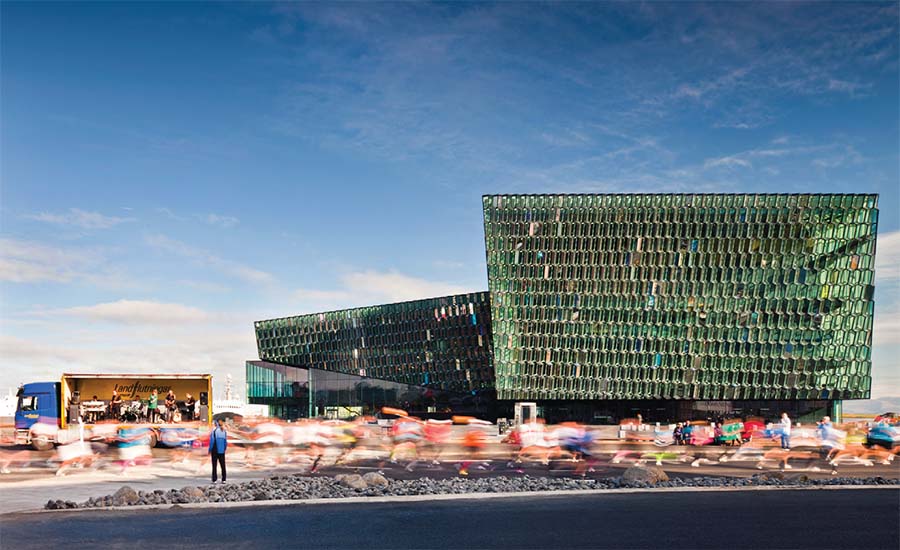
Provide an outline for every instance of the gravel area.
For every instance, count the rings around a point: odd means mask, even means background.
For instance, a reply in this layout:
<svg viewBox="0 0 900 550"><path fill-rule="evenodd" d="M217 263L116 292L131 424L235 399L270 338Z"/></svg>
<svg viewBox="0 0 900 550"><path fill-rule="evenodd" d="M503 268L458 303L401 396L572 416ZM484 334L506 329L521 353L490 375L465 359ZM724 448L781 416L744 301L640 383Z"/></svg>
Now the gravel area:
<svg viewBox="0 0 900 550"><path fill-rule="evenodd" d="M310 477L302 475L277 475L261 480L233 484L194 486L171 490L137 491L128 486L123 486L114 494L90 499L81 503L59 500L49 500L44 509L100 508L114 506L179 504L185 503L320 499L368 496L372 497L441 494L506 493L563 490L585 490L631 488L678 487L828 486L882 485L899 486L900 479L879 477L857 478L842 477L810 478L802 474L787 476L780 472L762 473L746 478L714 477L670 478L656 467L632 467L619 477L598 479L519 476L509 477L432 479L427 477L410 480L391 480L377 473L340 475L333 477Z"/></svg>

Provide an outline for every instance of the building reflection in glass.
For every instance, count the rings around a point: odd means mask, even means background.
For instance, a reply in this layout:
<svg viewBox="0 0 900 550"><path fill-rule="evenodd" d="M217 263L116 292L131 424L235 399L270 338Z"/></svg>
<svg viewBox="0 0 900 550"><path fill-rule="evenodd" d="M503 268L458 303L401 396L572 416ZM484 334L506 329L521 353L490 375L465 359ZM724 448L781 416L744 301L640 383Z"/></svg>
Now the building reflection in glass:
<svg viewBox="0 0 900 550"><path fill-rule="evenodd" d="M264 361L247 361L246 366L247 394L250 404L265 404L269 406L271 416L286 419L318 417L335 418L351 418L362 415L375 415L385 406L402 408L414 416L436 418L448 418L455 414L469 414L480 416L488 414L494 400L485 392L458 393L334 372L275 364Z"/></svg>

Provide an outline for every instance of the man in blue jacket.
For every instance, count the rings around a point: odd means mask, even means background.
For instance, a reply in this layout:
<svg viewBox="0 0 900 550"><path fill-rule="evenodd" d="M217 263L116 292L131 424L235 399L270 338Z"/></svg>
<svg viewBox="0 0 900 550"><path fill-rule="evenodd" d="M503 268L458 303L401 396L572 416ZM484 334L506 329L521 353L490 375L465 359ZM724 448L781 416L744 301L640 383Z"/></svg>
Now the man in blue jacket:
<svg viewBox="0 0 900 550"><path fill-rule="evenodd" d="M222 483L226 483L226 474L225 455L227 447L227 435L223 421L220 419L215 421L215 426L210 435L210 441L208 451L211 457L212 467L212 483L216 483L217 479L217 463L221 465L222 477Z"/></svg>

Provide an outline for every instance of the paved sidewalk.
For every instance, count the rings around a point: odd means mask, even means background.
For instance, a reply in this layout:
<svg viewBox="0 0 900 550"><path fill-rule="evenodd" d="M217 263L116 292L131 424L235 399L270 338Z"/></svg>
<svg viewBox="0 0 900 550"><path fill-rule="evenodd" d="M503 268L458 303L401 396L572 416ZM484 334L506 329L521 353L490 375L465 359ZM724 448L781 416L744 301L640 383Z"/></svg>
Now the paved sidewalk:
<svg viewBox="0 0 900 550"><path fill-rule="evenodd" d="M81 502L90 498L114 493L123 486L127 485L136 490L147 491L177 489L188 486L205 485L211 481L208 472L198 475L187 475L183 472L164 471L154 468L158 471L129 472L127 476L98 472L86 472L68 476L43 478L0 484L0 514L32 510L43 508L47 501L59 499ZM269 470L249 471L238 468L229 468L228 480L236 483L265 478L275 473Z"/></svg>

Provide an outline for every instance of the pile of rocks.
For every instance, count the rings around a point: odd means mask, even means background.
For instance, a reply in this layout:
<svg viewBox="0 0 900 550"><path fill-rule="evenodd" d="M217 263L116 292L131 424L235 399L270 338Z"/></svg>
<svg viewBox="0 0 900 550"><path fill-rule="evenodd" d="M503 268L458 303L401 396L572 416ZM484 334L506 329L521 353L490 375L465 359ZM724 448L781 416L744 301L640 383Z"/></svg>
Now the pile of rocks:
<svg viewBox="0 0 900 550"><path fill-rule="evenodd" d="M82 503L58 500L47 501L45 509L94 508L116 506L175 504L202 502L234 502L276 500L291 500L377 496L489 493L510 493L539 491L670 487L832 486L837 485L900 485L900 480L879 477L861 478L835 477L812 479L804 475L786 476L779 472L759 474L746 478L710 477L670 478L657 466L637 466L627 469L621 477L598 479L529 476L433 479L426 477L410 480L390 480L377 473L339 475L335 477L308 477L301 475L274 476L266 479L229 485L217 485L168 490L136 491L126 485L112 495L90 499Z"/></svg>

